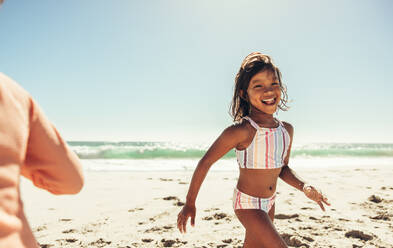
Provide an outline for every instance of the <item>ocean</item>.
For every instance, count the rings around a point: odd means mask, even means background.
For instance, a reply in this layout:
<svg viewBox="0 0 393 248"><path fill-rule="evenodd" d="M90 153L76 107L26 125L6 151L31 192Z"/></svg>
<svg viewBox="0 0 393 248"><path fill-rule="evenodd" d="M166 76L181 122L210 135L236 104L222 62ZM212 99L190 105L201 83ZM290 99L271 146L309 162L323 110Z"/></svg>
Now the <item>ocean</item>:
<svg viewBox="0 0 393 248"><path fill-rule="evenodd" d="M97 171L150 171L193 170L201 157L204 155L210 144L163 142L102 142L80 141L73 141L68 143L73 151L77 154L86 170ZM297 145L293 145L289 164L295 168L300 167L315 168L313 167L356 166L360 167L369 165L373 166L380 165L393 165L393 144L349 143L312 143L314 144ZM231 150L221 159L213 165L212 170L227 171L237 170L235 151Z"/></svg>

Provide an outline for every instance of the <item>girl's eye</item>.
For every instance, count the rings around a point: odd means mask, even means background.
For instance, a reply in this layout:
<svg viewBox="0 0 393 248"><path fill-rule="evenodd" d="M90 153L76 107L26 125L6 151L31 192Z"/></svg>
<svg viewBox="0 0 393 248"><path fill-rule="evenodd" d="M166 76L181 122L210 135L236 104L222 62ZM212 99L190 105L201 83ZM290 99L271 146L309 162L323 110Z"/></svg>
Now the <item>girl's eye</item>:
<svg viewBox="0 0 393 248"><path fill-rule="evenodd" d="M272 85L279 85L279 83L277 82L273 82Z"/></svg>
<svg viewBox="0 0 393 248"><path fill-rule="evenodd" d="M262 85L255 85L254 88L258 88L263 86Z"/></svg>

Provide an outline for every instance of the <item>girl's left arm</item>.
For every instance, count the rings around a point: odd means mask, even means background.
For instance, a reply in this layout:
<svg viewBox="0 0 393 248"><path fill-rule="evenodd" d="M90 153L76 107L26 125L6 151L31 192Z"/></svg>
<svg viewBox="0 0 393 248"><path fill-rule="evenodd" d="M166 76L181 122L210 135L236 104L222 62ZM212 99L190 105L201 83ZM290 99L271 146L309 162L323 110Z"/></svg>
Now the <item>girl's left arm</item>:
<svg viewBox="0 0 393 248"><path fill-rule="evenodd" d="M288 184L301 191L309 198L314 201L318 203L318 204L324 212L325 210L323 203L330 206L327 198L318 190L314 187L308 184L295 173L288 165L291 149L293 137L293 127L291 124L284 122L284 127L288 132L290 136L290 143L287 154L284 160L284 165L279 175L280 178Z"/></svg>
<svg viewBox="0 0 393 248"><path fill-rule="evenodd" d="M296 174L288 165L291 149L293 137L293 127L290 123L283 122L285 128L288 132L290 136L290 142L286 157L284 159L284 166L283 166L280 174L279 177L288 184L301 191L303 191L303 187L307 183L298 176Z"/></svg>

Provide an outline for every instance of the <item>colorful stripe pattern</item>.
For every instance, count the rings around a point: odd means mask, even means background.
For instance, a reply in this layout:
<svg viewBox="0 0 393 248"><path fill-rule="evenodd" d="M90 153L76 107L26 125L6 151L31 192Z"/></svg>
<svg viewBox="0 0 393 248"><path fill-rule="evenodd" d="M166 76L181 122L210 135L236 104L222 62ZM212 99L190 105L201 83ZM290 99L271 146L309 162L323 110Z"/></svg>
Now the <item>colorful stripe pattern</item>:
<svg viewBox="0 0 393 248"><path fill-rule="evenodd" d="M265 211L267 214L273 205L274 205L275 201L276 193L274 193L271 197L267 198L260 198L251 196L244 193L235 188L234 190L233 201L233 207L235 210L238 209L259 209Z"/></svg>
<svg viewBox="0 0 393 248"><path fill-rule="evenodd" d="M253 127L257 130L253 140L247 148L243 150L236 150L237 162L241 168L256 169L268 169L281 168L284 164L284 160L287 154L290 142L290 138L289 134L281 122L282 121L278 121L280 125L276 128L267 128L259 127L252 119L248 117L244 117L244 119L248 120Z"/></svg>

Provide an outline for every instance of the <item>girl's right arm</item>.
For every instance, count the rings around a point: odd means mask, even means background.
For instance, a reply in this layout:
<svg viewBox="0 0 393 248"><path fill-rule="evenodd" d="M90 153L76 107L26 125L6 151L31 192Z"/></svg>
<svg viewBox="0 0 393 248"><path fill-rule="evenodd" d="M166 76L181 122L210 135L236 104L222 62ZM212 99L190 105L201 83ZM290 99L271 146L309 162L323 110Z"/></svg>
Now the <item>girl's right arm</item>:
<svg viewBox="0 0 393 248"><path fill-rule="evenodd" d="M238 126L231 126L224 130L222 133L211 146L206 153L199 162L194 172L189 188L186 200L186 203L178 215L177 226L181 233L186 232L186 225L189 217L191 217L191 225L194 226L195 222L196 209L195 204L196 198L202 183L204 180L208 171L214 162L215 162L223 156L232 149L236 147L240 142L245 135L245 132Z"/></svg>

